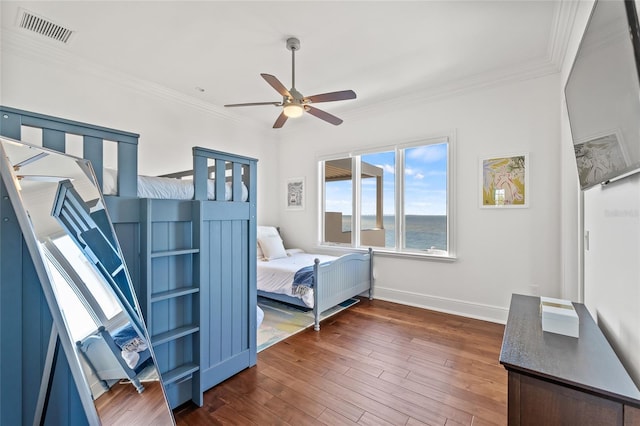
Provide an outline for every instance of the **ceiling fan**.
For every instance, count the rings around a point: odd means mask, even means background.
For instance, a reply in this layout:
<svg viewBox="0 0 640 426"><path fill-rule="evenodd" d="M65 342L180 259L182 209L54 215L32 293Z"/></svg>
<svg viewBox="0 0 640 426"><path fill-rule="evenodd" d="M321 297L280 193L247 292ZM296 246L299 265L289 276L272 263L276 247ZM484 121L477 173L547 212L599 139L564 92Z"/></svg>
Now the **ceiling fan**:
<svg viewBox="0 0 640 426"><path fill-rule="evenodd" d="M272 128L280 128L284 125L288 118L293 118L301 116L305 112L332 124L337 125L341 124L343 120L331 114L311 106L311 104L316 103L355 99L356 95L354 91L348 90L319 94L307 97L302 95L295 87L295 52L300 49L300 41L296 38L289 38L286 42L286 48L292 52L292 86L289 90L273 75L262 73L261 75L284 99L280 102L259 102L251 103L231 104L223 105L227 107L256 106L263 105L273 105L279 107L283 107L282 111L275 122Z"/></svg>

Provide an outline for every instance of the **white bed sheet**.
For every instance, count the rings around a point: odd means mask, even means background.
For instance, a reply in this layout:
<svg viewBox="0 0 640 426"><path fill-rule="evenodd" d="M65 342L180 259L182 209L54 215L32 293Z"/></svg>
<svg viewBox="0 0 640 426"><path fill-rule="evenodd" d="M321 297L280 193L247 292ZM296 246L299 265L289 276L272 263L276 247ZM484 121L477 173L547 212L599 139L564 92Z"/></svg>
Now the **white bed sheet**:
<svg viewBox="0 0 640 426"><path fill-rule="evenodd" d="M172 178L144 176L138 176L137 187L137 197L142 198L167 199L193 199L194 195L194 189L192 180L184 180ZM117 171L108 169L105 169L103 176L103 193L106 195L117 195ZM215 181L210 179L207 186L207 195L209 200L215 200ZM232 186L231 182L225 182L225 201L230 201L232 198ZM248 197L248 191L243 182L242 187L242 201L246 201Z"/></svg>
<svg viewBox="0 0 640 426"><path fill-rule="evenodd" d="M335 256L313 254L302 252L298 249L287 249L288 257L266 261L259 259L257 261L257 289L262 291L287 295L300 298L308 308L313 308L314 304L313 290L310 289L299 294L294 294L292 285L295 273L300 269L314 264L314 261L317 257L321 263L337 259Z"/></svg>

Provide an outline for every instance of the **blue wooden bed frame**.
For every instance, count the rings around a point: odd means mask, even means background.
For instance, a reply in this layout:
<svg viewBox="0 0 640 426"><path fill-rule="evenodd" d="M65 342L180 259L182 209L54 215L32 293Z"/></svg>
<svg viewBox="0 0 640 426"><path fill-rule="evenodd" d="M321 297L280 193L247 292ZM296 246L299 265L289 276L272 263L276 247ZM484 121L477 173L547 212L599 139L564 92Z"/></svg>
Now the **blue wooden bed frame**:
<svg viewBox="0 0 640 426"><path fill-rule="evenodd" d="M20 141L23 126L41 128L43 147L65 152L66 134L83 136L83 157L91 161L99 183L103 182L103 144L117 143L118 173L118 196L105 196L105 202L123 253L149 333L171 408L190 400L199 405L203 404L203 392L238 372L256 364L256 191L257 159L197 147L193 147L194 200L137 199L137 134L0 106L0 135ZM0 424L21 424L33 418L52 319L3 182L0 203L0 237ZM58 424L84 424L82 408L64 354L61 350L54 368L53 398L47 407L46 419ZM209 163L214 163L217 200L207 200L207 179L210 175ZM225 180L233 184L233 199L225 202ZM248 190L248 199L240 202L243 182Z"/></svg>
<svg viewBox="0 0 640 426"><path fill-rule="evenodd" d="M344 255L328 263L321 263L316 257L313 267L314 297L314 305L313 310L315 331L320 331L320 317L321 313L343 302L348 299L368 291L368 297L372 299L373 277L373 251L370 247L366 253L353 253ZM300 298L283 294L274 293L258 290L258 296L269 298L304 308L308 308Z"/></svg>

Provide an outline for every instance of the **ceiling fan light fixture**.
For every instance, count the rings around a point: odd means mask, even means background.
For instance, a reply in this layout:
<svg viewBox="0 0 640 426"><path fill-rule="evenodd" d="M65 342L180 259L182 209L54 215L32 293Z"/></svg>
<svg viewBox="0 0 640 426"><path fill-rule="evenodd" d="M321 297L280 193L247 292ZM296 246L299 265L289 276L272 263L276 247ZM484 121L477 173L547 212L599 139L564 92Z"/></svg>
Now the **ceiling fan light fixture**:
<svg viewBox="0 0 640 426"><path fill-rule="evenodd" d="M285 104L283 111L285 115L289 118L295 118L299 117L303 115L304 109L302 105L295 103L290 103L286 105Z"/></svg>
<svg viewBox="0 0 640 426"><path fill-rule="evenodd" d="M317 118L336 126L341 124L343 120L333 115L312 106L309 104L355 99L357 94L352 90L346 90L324 93L306 97L301 94L295 87L295 52L300 49L300 41L294 37L290 37L287 41L287 49L291 51L292 61L292 80L291 89L287 89L276 77L270 74L262 73L260 74L263 79L282 96L282 102L259 102L223 105L226 107L233 107L263 105L274 105L283 108L273 126L274 129L279 129L284 125L288 118L296 118L301 116L306 112Z"/></svg>

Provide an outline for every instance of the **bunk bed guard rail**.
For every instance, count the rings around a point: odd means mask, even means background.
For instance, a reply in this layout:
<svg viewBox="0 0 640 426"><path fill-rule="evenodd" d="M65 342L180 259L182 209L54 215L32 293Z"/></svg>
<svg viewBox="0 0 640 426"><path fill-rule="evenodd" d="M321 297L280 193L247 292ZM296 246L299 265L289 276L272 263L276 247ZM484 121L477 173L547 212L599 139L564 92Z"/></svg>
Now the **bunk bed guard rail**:
<svg viewBox="0 0 640 426"><path fill-rule="evenodd" d="M117 143L118 178L118 185L119 195L123 197L137 197L137 169L138 165L137 150L139 135L135 133L125 132L88 124L8 107L0 106L0 134L18 140L22 140L22 126L42 129L42 147L66 153L66 134L81 135L83 138L83 158L91 161L99 183L103 186L103 148L105 142Z"/></svg>

